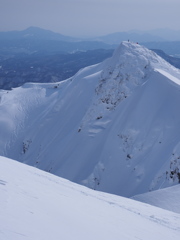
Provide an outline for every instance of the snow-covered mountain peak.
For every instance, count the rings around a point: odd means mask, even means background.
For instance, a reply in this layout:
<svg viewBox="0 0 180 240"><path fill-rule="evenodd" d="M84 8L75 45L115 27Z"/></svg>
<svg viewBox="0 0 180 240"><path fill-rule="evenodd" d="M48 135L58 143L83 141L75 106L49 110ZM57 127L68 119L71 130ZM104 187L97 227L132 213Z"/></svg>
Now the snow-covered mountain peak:
<svg viewBox="0 0 180 240"><path fill-rule="evenodd" d="M128 42L125 41L121 43L119 47L115 51L112 57L108 59L101 64L101 73L98 85L96 89L96 93L99 94L99 98L98 103L101 102L106 103L106 109L114 109L121 101L130 96L134 89L135 88L142 85L150 79L151 75L157 72L180 85L180 71L168 63L154 52L136 43Z"/></svg>
<svg viewBox="0 0 180 240"><path fill-rule="evenodd" d="M172 66L154 52L141 45L140 44L131 42L123 41L115 51L112 57L109 61L108 65L112 67L112 68L117 67L115 68L119 67L124 69L123 71L127 73L135 73L139 72L139 76L138 74L137 77L142 77L146 75L147 71L151 71L157 69L161 69L173 72L177 72L177 69Z"/></svg>
<svg viewBox="0 0 180 240"><path fill-rule="evenodd" d="M117 63L133 65L134 62L134 68L135 66L142 67L146 67L150 65L153 68L158 65L167 65L167 62L157 55L156 53L137 43L123 41L115 51L113 55L113 61L116 65Z"/></svg>
<svg viewBox="0 0 180 240"><path fill-rule="evenodd" d="M112 57L101 63L81 69L74 77L63 82L48 84L30 84L8 91L0 91L0 154L24 162L94 189L126 196L130 196L180 183L180 139L178 134L180 115L177 103L180 102L179 86L180 78L180 71L170 65L151 51L138 44L124 41L115 52Z"/></svg>
<svg viewBox="0 0 180 240"><path fill-rule="evenodd" d="M125 75L127 81L131 76L131 80L135 83L139 82L139 78L141 79L145 77L146 76L147 68L150 64L150 60L149 56L150 54L149 50L137 44L128 42L122 42L118 48L115 51L112 57L113 58L111 58L107 60L105 68L103 72L106 77L111 74L118 71L120 75ZM132 77L133 74L133 79Z"/></svg>
<svg viewBox="0 0 180 240"><path fill-rule="evenodd" d="M151 75L153 71L152 63L159 63L158 66L162 64L161 61L163 62L163 59L159 58L155 53L135 43L127 42L122 42L115 52L114 52L113 56L102 63L98 67L98 83L96 87L96 94L93 101L93 106L98 106L98 112L100 111L99 107L100 107L106 110L114 110L116 106L130 95L137 86L140 86L146 82ZM94 112L95 110L90 109L90 112ZM81 71L79 76L83 76ZM88 75L90 73L86 70ZM165 61L165 65L167 64Z"/></svg>

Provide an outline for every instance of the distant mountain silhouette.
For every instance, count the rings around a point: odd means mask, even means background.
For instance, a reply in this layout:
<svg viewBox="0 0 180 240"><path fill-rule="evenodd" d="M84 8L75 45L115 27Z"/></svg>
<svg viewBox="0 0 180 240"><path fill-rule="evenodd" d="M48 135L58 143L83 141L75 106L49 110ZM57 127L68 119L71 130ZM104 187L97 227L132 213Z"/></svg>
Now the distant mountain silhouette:
<svg viewBox="0 0 180 240"><path fill-rule="evenodd" d="M128 40L136 42L142 42L159 41L164 41L164 39L158 36L147 33L143 33L129 32L118 32L110 34L104 36L100 36L100 37L93 39L96 40L102 41L108 44L119 44L120 42Z"/></svg>
<svg viewBox="0 0 180 240"><path fill-rule="evenodd" d="M26 29L21 31L16 31L0 32L0 39L3 40L8 39L6 40L24 39L45 40L53 40L62 41L66 41L70 42L79 41L79 39L63 35L59 33L56 33L52 31L36 27L30 27Z"/></svg>

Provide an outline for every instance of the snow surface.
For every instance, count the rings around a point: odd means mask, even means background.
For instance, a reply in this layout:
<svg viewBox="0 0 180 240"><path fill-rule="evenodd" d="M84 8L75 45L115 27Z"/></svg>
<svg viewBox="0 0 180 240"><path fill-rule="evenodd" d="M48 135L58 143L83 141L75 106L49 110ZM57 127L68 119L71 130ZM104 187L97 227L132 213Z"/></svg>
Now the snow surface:
<svg viewBox="0 0 180 240"><path fill-rule="evenodd" d="M165 76L172 81L177 84L180 85L180 79L174 76L173 76L169 73L161 69L156 69L157 71L161 73L161 74Z"/></svg>
<svg viewBox="0 0 180 240"><path fill-rule="evenodd" d="M146 193L139 195L133 196L132 199L133 199L150 204L167 210L175 212L180 214L180 185L176 185L176 186L171 187L154 191L152 192Z"/></svg>
<svg viewBox="0 0 180 240"><path fill-rule="evenodd" d="M180 88L179 83L180 71L169 64L153 52L138 44L129 42L122 42L114 53L112 57L101 63L81 69L75 76L62 82L54 84L28 84L10 91L0 91L0 155L14 159L89 187L93 189L130 197L135 195L178 184L180 180L180 136L178 131L180 123L180 114L178 102L180 102Z"/></svg>
<svg viewBox="0 0 180 240"><path fill-rule="evenodd" d="M47 240L51 239L76 240L108 239L121 240L145 240L153 240L168 239L179 240L180 232L180 215L175 213L132 200L117 196L92 190L40 170L0 156L0 237L1 240Z"/></svg>

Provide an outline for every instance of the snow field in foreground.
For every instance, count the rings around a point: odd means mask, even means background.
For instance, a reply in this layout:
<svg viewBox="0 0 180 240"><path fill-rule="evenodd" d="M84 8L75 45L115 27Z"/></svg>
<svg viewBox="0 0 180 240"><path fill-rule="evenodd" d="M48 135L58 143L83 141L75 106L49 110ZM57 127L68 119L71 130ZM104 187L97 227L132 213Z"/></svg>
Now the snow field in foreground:
<svg viewBox="0 0 180 240"><path fill-rule="evenodd" d="M0 156L0 240L25 240L23 239L41 240L58 239L69 240L73 239L84 240L100 239L107 240L111 239L116 240L121 239L125 240L142 239L142 240L179 239L180 233L180 215L155 207L129 199L91 190L87 188L29 166L17 162Z"/></svg>

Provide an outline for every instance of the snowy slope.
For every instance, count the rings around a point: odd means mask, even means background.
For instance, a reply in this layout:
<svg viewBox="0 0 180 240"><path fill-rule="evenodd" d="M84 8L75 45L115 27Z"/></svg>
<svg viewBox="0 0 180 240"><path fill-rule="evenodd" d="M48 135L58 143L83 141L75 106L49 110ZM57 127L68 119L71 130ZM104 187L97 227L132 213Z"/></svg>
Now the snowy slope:
<svg viewBox="0 0 180 240"><path fill-rule="evenodd" d="M0 155L12 158L68 179L95 189L124 196L131 196L173 185L178 184L180 180L180 136L178 131L180 122L180 113L178 103L180 99L180 71L169 64L153 52L135 43L123 42L111 58L99 64L82 69L73 77L57 84L28 84L10 91L0 91Z"/></svg>
<svg viewBox="0 0 180 240"><path fill-rule="evenodd" d="M135 239L148 240L171 239L178 240L180 235L180 215L176 213L171 212L142 203L129 199L91 190L53 175L6 158L0 157L0 224L0 240L47 240L51 239L76 240L108 239L121 240L137 240Z"/></svg>
<svg viewBox="0 0 180 240"><path fill-rule="evenodd" d="M150 204L167 210L175 212L180 214L180 200L179 202L180 196L180 185L176 185L168 188L158 190L151 192L138 195L132 197L132 199L133 199Z"/></svg>

